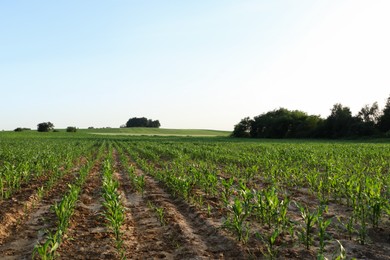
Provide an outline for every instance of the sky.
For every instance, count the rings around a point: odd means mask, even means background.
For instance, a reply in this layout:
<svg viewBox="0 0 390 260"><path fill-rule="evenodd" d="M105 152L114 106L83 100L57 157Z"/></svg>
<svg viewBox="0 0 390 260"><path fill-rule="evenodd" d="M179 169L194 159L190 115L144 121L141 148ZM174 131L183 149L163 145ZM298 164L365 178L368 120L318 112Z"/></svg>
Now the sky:
<svg viewBox="0 0 390 260"><path fill-rule="evenodd" d="M231 130L244 117L253 117L281 107L300 110L327 118L335 102L349 107L354 115L364 106L377 101L381 110L390 94L390 0L332 0L326 1L304 0L297 1L279 0L212 0L183 1L163 0L104 0L19 0L15 1L0 1L0 129L12 130L18 127L36 128L38 123L51 121L56 128L77 127L118 127L133 117L144 117L160 121L162 128Z"/></svg>

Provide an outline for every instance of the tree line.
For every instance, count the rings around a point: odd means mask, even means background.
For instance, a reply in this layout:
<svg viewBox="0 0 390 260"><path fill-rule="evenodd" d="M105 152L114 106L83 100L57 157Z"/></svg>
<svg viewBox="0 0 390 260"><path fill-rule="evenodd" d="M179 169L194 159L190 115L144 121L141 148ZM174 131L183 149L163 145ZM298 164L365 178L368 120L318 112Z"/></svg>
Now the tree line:
<svg viewBox="0 0 390 260"><path fill-rule="evenodd" d="M133 117L128 120L126 124L121 126L121 128L130 127L142 127L159 128L161 125L159 121L160 120L156 120L148 119L144 117L139 118L135 117ZM37 131L40 132L45 132L56 131L54 128L54 124L50 122L42 122L37 125ZM68 126L66 129L67 132L76 132L77 128L73 126ZM19 127L14 130L15 132L19 132L27 130L32 130L29 128L25 128ZM94 129L94 127L90 127L87 129Z"/></svg>
<svg viewBox="0 0 390 260"><path fill-rule="evenodd" d="M289 110L285 108L281 108L258 115L252 119L248 117L242 119L239 123L235 125L232 135L234 137L271 138L329 138L333 139L340 138L347 138L371 136L383 136L390 137L390 97L389 97L383 110L379 110L377 101L371 105L366 105L359 111L357 115L353 116L350 108L339 103L335 104L331 110L331 114L325 119L315 115L309 115L305 112L297 110Z"/></svg>

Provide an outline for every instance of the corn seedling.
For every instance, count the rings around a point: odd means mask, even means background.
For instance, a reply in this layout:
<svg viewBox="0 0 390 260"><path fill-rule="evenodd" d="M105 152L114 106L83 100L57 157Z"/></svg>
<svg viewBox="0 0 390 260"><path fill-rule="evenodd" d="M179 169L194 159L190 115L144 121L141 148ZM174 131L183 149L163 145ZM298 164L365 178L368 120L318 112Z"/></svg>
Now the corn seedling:
<svg viewBox="0 0 390 260"><path fill-rule="evenodd" d="M125 219L124 213L125 209L120 200L120 196L118 192L119 182L113 178L113 173L112 164L110 160L106 160L104 164L103 175L103 193L102 195L104 199L103 205L105 209L104 215L107 221L108 221L108 225L112 230L114 234L116 246L119 253L123 258L124 252L122 246L123 244L122 233L120 229Z"/></svg>
<svg viewBox="0 0 390 260"><path fill-rule="evenodd" d="M309 250L311 243L312 245L313 239L313 235L312 230L314 226L318 219L318 211L316 211L310 212L308 208L301 205L295 202L296 205L299 209L301 213L301 216L304 222L304 226L301 226L302 229L300 233L300 238L306 247L307 250Z"/></svg>
<svg viewBox="0 0 390 260"><path fill-rule="evenodd" d="M346 251L345 249L339 240L335 240L338 242L339 248L338 252L335 253L332 258L334 260L342 260L346 259Z"/></svg>
<svg viewBox="0 0 390 260"><path fill-rule="evenodd" d="M224 204L224 206L225 206L229 205L229 201L231 196L233 192L233 190L232 188L234 180L233 177L230 178L226 180L225 179L221 179L222 189L221 197Z"/></svg>
<svg viewBox="0 0 390 260"><path fill-rule="evenodd" d="M318 256L323 256L324 251L325 247L326 231L327 227L331 224L332 220L331 219L325 220L323 216L323 212L327 212L327 207L320 207L318 214L317 221L318 230L319 244L319 251Z"/></svg>
<svg viewBox="0 0 390 260"><path fill-rule="evenodd" d="M230 207L230 216L225 220L224 225L227 229L231 230L236 234L238 241L243 241L241 242L246 243L249 237L249 226L245 221L251 212L245 207L244 203L239 200L241 199L235 198L233 203Z"/></svg>
<svg viewBox="0 0 390 260"><path fill-rule="evenodd" d="M42 244L39 243L34 246L32 257L34 260L37 256L42 260L49 260L54 259L55 253L55 252L59 246L60 242L60 233L57 232L53 233L49 232L46 241Z"/></svg>
<svg viewBox="0 0 390 260"><path fill-rule="evenodd" d="M262 240L265 244L267 249L267 252L263 252L263 253L267 258L271 259L275 259L277 256L277 249L275 244L276 244L277 239L280 234L280 230L278 229L276 229L268 235L261 235L260 233L256 233L256 237L257 237Z"/></svg>

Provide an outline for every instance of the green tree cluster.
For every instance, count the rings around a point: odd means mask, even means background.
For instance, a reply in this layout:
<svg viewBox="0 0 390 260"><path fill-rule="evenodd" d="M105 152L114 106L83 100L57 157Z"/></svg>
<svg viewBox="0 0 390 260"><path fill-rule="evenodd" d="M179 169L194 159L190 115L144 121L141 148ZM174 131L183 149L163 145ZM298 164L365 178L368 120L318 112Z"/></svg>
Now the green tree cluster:
<svg viewBox="0 0 390 260"><path fill-rule="evenodd" d="M252 119L246 117L239 122L234 128L232 136L235 137L272 138L344 138L366 136L390 136L390 97L389 97L383 110L379 110L377 101L371 105L365 105L356 116L353 116L349 107L346 107L341 104L335 104L331 110L331 114L324 120L320 116L314 115L309 115L303 111L295 110L291 111L285 108L281 108L256 116Z"/></svg>
<svg viewBox="0 0 390 260"><path fill-rule="evenodd" d="M37 126L37 131L40 132L48 132L54 129L54 125L50 122L42 122L44 123L39 123Z"/></svg>
<svg viewBox="0 0 390 260"><path fill-rule="evenodd" d="M16 132L20 132L24 131L31 130L30 128L24 128L26 127L21 128L23 127L19 127L13 130Z"/></svg>
<svg viewBox="0 0 390 260"><path fill-rule="evenodd" d="M126 124L126 127L145 127L158 128L161 126L159 120L154 120L148 119L144 117L139 118L135 117L129 119Z"/></svg>

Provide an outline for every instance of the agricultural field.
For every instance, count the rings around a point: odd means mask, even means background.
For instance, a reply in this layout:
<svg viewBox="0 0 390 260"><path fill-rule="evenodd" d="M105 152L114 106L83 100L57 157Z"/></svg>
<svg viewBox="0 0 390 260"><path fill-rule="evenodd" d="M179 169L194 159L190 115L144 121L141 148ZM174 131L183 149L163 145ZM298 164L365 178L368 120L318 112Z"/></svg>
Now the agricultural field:
<svg viewBox="0 0 390 260"><path fill-rule="evenodd" d="M390 142L384 142L260 140L246 140L223 137L157 136L98 135L85 131L74 133L38 133L32 131L19 133L0 132L0 259L148 259L152 258L187 259L390 259Z"/></svg>

